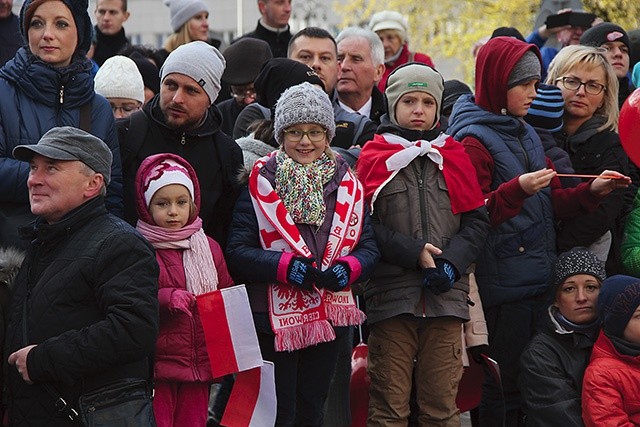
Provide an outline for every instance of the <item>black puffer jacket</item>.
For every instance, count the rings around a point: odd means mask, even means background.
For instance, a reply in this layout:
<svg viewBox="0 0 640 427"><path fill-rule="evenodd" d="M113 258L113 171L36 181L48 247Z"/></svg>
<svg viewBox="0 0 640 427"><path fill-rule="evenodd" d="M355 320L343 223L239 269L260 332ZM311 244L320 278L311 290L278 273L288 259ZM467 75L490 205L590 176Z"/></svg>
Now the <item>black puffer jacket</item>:
<svg viewBox="0 0 640 427"><path fill-rule="evenodd" d="M141 112L137 112L128 118L119 120L116 126L122 154L123 186L125 219L133 226L137 219L135 196L135 176L138 168L146 157L159 153L171 153L179 155L192 165L198 178L201 191L201 206L200 215L205 233L225 248L233 208L239 194L239 188L236 178L243 165L242 151L232 138L220 131L222 117L216 105L210 106L206 117L200 126L193 130L172 129L167 125L159 104L159 94L147 103Z"/></svg>
<svg viewBox="0 0 640 427"><path fill-rule="evenodd" d="M74 407L80 394L118 379L130 377L147 378L149 374L148 358L153 350L158 331L158 309L157 290L158 268L153 251L140 235L125 222L107 213L103 197L97 197L70 212L59 222L52 224L37 222L34 238L15 283L5 346L5 356L30 344L37 344L28 354L27 365L32 385L25 383L14 366L8 366L9 413L11 426L64 426L73 424L54 408L54 399L41 386L46 382L56 389Z"/></svg>
<svg viewBox="0 0 640 427"><path fill-rule="evenodd" d="M589 361L594 340L585 335L564 330L549 314L538 334L533 338L521 357L521 368L519 380L519 386L523 399L523 404L527 417L526 427L582 427L581 406L581 394L584 372Z"/></svg>

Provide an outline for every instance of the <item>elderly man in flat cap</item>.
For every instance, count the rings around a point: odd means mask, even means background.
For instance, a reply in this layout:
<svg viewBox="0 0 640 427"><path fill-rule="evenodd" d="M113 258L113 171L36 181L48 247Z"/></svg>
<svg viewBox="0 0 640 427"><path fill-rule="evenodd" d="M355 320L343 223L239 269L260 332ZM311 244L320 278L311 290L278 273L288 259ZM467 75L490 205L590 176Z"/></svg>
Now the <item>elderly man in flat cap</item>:
<svg viewBox="0 0 640 427"><path fill-rule="evenodd" d="M68 418L71 406L77 409L78 398L88 391L125 379L148 379L150 372L149 357L154 348L158 330L158 308L157 291L158 269L153 250L137 231L120 219L108 213L105 207L104 196L111 172L112 153L105 143L93 135L72 127L56 127L46 132L36 145L19 145L12 150L15 158L29 163L30 170L27 182L30 207L37 220L20 231L32 241L15 281L4 348L8 388L10 425L77 425ZM63 407L60 398L69 406Z"/></svg>

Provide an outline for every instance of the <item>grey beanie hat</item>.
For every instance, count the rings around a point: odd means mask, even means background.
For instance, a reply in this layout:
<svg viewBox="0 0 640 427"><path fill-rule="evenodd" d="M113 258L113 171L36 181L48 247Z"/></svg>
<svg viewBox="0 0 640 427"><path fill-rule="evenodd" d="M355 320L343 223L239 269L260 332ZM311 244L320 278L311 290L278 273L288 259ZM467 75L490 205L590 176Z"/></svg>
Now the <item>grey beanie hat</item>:
<svg viewBox="0 0 640 427"><path fill-rule="evenodd" d="M286 129L291 126L296 124L311 123L320 125L327 130L327 137L330 143L335 135L335 121L333 113L333 108L328 96L323 90L307 82L292 86L284 91L279 98L275 107L274 134L275 139L281 146L284 141L283 136Z"/></svg>
<svg viewBox="0 0 640 427"><path fill-rule="evenodd" d="M165 5L168 5L170 9L170 23L174 33L179 31L182 26L198 13L204 12L208 12L208 8L204 2L200 0L165 0Z"/></svg>
<svg viewBox="0 0 640 427"><path fill-rule="evenodd" d="M179 73L190 77L200 85L205 91L209 97L210 103L215 101L221 88L221 77L224 71L226 62L221 53L214 47L203 41L194 41L180 46L170 53L164 63L160 71L161 79L161 83L170 73Z"/></svg>
<svg viewBox="0 0 640 427"><path fill-rule="evenodd" d="M419 63L409 63L397 68L389 75L385 92L389 108L388 113L391 122L398 125L395 115L395 109L399 100L404 94L417 91L427 93L435 98L437 106L435 120L431 127L436 126L439 121L444 87L444 79L436 70L427 65Z"/></svg>
<svg viewBox="0 0 640 427"><path fill-rule="evenodd" d="M540 80L541 76L541 65L540 60L534 51L530 50L527 50L518 61L511 71L509 75L507 84L509 89L521 84L536 79Z"/></svg>
<svg viewBox="0 0 640 427"><path fill-rule="evenodd" d="M136 64L131 58L120 55L116 55L107 59L99 69L94 78L95 88L95 92L106 98L121 98L132 99L144 104L144 82Z"/></svg>
<svg viewBox="0 0 640 427"><path fill-rule="evenodd" d="M75 160L80 161L96 172L102 174L106 185L110 182L113 157L111 150L103 141L95 136L77 128L67 126L52 128L43 135L36 145L18 145L13 150L13 155L15 159L29 162L35 153L56 160Z"/></svg>
<svg viewBox="0 0 640 427"><path fill-rule="evenodd" d="M606 279L606 274L604 265L595 255L586 248L582 247L577 247L560 254L554 266L552 278L552 285L556 290L568 277L579 274L585 274L593 276L602 282Z"/></svg>

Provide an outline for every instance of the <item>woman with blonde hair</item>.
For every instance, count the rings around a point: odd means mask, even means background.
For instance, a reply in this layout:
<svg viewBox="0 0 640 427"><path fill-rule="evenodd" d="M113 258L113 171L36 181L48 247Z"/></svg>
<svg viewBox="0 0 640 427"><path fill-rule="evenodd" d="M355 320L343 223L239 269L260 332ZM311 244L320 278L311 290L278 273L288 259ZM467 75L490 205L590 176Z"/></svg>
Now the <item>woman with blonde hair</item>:
<svg viewBox="0 0 640 427"><path fill-rule="evenodd" d="M563 130L554 134L557 145L568 153L576 174L599 174L605 170L616 170L628 176L629 170L629 160L621 145L617 130L618 116L618 80L602 49L584 46L574 45L563 48L550 64L546 83L560 87L564 99ZM620 259L619 251L623 225L621 219L623 211L625 189L620 188L614 191L591 213L583 215L561 225L557 238L559 251L565 251L577 246L586 246L602 260L607 260L607 270L613 272L619 270Z"/></svg>
<svg viewBox="0 0 640 427"><path fill-rule="evenodd" d="M164 59L174 50L180 46L195 41L199 41L209 42L209 26L208 21L209 13L208 8L204 1L200 0L165 0L165 5L169 6L170 12L170 21L173 32L165 41L162 48L159 52L162 54Z"/></svg>

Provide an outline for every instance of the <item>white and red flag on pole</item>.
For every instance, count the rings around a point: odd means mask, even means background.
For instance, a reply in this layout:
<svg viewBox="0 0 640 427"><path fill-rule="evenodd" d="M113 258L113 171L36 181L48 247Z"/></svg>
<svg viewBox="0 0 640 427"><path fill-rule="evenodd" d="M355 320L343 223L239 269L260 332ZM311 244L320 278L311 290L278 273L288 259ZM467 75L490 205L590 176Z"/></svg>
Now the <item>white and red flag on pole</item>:
<svg viewBox="0 0 640 427"><path fill-rule="evenodd" d="M246 289L244 285L239 285L196 296L199 313L202 323L213 376L216 378L262 366L263 362L254 325Z"/></svg>

